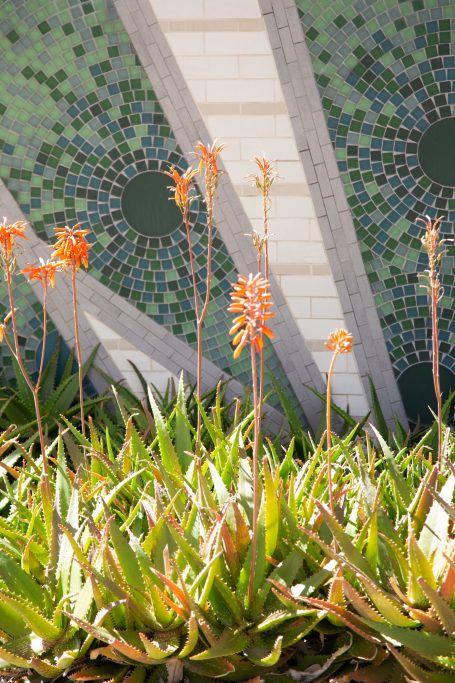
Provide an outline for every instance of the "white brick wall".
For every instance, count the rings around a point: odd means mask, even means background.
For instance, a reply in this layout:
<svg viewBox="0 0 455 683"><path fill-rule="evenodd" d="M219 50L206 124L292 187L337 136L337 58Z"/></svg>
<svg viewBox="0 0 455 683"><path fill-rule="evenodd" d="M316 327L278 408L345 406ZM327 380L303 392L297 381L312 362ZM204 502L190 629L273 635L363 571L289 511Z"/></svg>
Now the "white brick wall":
<svg viewBox="0 0 455 683"><path fill-rule="evenodd" d="M275 161L280 178L276 182L270 214L270 257L272 270L280 283L288 304L321 372L326 370L330 357L323 344L329 331L345 325L337 291L329 266L313 203L295 141L268 35L257 0L196 0L149 0L212 138L217 138L227 145L221 156L254 230L262 231L261 200L247 185L246 175L256 170L250 159L263 154ZM354 359L348 370L339 362L336 367L335 400L345 407L356 405L357 415L363 415L367 409L367 403Z"/></svg>
<svg viewBox="0 0 455 683"><path fill-rule="evenodd" d="M167 385L170 379L177 380L171 373L154 360L136 348L109 327L85 311L84 314L92 327L95 333L106 349L125 380L128 387L139 397L143 397L143 392L141 384L136 374L128 361L132 361L139 369L148 383L154 385L160 392L165 391Z"/></svg>

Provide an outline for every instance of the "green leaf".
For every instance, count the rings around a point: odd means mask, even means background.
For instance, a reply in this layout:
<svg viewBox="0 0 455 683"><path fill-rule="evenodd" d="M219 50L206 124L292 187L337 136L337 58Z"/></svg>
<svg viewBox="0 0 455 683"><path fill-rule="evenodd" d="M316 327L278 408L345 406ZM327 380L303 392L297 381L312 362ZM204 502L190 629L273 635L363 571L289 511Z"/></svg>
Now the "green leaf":
<svg viewBox="0 0 455 683"><path fill-rule="evenodd" d="M38 636L46 640L50 641L58 639L61 635L61 630L55 627L53 623L49 621L39 613L35 607L9 595L0 590L0 600L2 600L10 607L14 610L16 614L26 621L34 633Z"/></svg>
<svg viewBox="0 0 455 683"><path fill-rule="evenodd" d="M269 463L267 457L265 457L263 463L264 491L264 508L263 512L265 537L265 552L267 556L273 556L277 544L279 524L279 508L278 501L279 497L271 473Z"/></svg>
<svg viewBox="0 0 455 683"><path fill-rule="evenodd" d="M271 650L267 652L266 647L256 646L252 647L245 651L245 653L249 660L259 666L271 667L277 664L281 656L281 651L283 639L283 635L279 635L276 639Z"/></svg>
<svg viewBox="0 0 455 683"><path fill-rule="evenodd" d="M148 392L149 398L152 409L159 441L161 458L166 471L183 480L182 470L170 436L167 430L166 424L161 414L149 386Z"/></svg>
<svg viewBox="0 0 455 683"><path fill-rule="evenodd" d="M243 651L247 647L249 640L248 636L244 632L234 631L230 629L226 629L221 635L219 639L207 649L200 653L191 656L191 661L200 661L233 655Z"/></svg>
<svg viewBox="0 0 455 683"><path fill-rule="evenodd" d="M389 430L381 407L376 389L373 382L371 376L368 376L373 412L378 432L385 441L387 441L389 437Z"/></svg>
<svg viewBox="0 0 455 683"><path fill-rule="evenodd" d="M127 584L140 592L144 592L144 583L139 563L137 559L136 555L128 542L114 521L110 521L110 534L116 555Z"/></svg>
<svg viewBox="0 0 455 683"><path fill-rule="evenodd" d="M192 454L192 440L190 426L187 413L185 397L185 389L182 372L180 376L177 394L175 421L175 445L178 457L184 472L186 472L192 461L191 452Z"/></svg>
<svg viewBox="0 0 455 683"><path fill-rule="evenodd" d="M8 589L22 599L30 602L40 609L44 608L44 598L41 586L28 574L23 570L21 566L0 549L0 578L8 587ZM0 621L0 628L2 628L1 623Z"/></svg>

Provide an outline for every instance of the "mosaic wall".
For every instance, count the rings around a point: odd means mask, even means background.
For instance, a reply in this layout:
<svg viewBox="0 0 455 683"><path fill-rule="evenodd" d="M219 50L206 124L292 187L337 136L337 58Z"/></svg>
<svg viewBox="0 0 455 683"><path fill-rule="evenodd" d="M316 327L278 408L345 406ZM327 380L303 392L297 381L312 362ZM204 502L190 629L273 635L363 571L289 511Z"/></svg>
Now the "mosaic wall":
<svg viewBox="0 0 455 683"><path fill-rule="evenodd" d="M187 167L155 95L110 1L58 0L43 4L40 0L10 0L1 7L2 26L8 47L0 59L0 76L3 95L0 107L0 175L41 239L53 240L53 226L79 222L93 230L90 274L192 346L196 343L193 297L186 236L179 212L169 209L167 178L162 172L172 165L182 171ZM249 362L246 356L234 363L228 333L230 319L226 312L231 284L236 278L234 264L215 230L211 302L206 320L204 355L224 371L231 372L240 380L249 381ZM203 280L206 270L206 212L201 198L193 204L190 218L197 272ZM272 347L267 348L267 367L291 390ZM144 210L150 225L140 228Z"/></svg>
<svg viewBox="0 0 455 683"><path fill-rule="evenodd" d="M409 405L419 378L428 380L431 349L429 306L426 293L419 284L419 273L426 269L427 261L420 240L424 225L415 220L426 213L432 218L443 215L442 232L445 237L453 236L455 220L455 4L449 0L368 0L324 2L297 0L298 7L339 168L352 212L365 266L369 277L387 345L404 399ZM441 317L440 326L442 375L445 387L455 386L455 324L454 320L455 268L454 252L449 250L442 264L444 294L440 307Z"/></svg>

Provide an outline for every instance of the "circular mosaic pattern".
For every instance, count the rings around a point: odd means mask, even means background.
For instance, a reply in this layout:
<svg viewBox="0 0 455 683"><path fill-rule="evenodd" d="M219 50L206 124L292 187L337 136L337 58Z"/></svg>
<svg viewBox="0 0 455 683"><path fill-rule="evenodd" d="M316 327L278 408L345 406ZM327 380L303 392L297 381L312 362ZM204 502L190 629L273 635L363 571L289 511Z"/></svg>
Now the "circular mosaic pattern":
<svg viewBox="0 0 455 683"><path fill-rule="evenodd" d="M176 205L167 198L169 177L164 174L151 171L145 171L137 174L127 181L121 196L121 210L124 218L130 227L139 233L147 237L161 237L169 234L178 229L182 222L182 216Z"/></svg>
<svg viewBox="0 0 455 683"><path fill-rule="evenodd" d="M89 273L188 344L196 346L196 332L193 292L186 235L179 212L169 203L168 179L163 172L173 165L182 174L187 166L153 91L110 0L53 0L44 7L41 0L20 0L7 4L2 17L9 46L1 58L5 97L0 107L0 173L40 237L54 241L54 227L78 222L92 230L92 243ZM205 321L204 355L221 369L246 382L251 374L247 355L234 363L228 332L230 320L226 312L231 284L237 279L234 264L215 228L213 246L211 301ZM207 235L205 206L201 198L192 203L190 223L196 269L199 277L201 295L205 295ZM160 186L150 205L147 197L140 208L155 227L144 228L142 219L128 200L129 192L133 196L143 179L153 177ZM270 344L267 349L267 366L292 393L279 360ZM166 228L161 220L166 213Z"/></svg>
<svg viewBox="0 0 455 683"><path fill-rule="evenodd" d="M450 117L437 120L423 133L418 144L417 154L420 165L426 176L443 186L455 186L455 117Z"/></svg>
<svg viewBox="0 0 455 683"><path fill-rule="evenodd" d="M430 175L419 157L419 144L431 130L451 128L455 110L455 46L454 41L455 7L453 3L433 2L431 9L425 9L423 0L384 3L379 0L359 0L355 3L346 3L339 0L330 4L298 0L301 11L301 19L308 43L333 145L351 209L367 273L369 277L391 359L397 376L412 365L429 361L431 354L431 323L427 298L417 275L427 267L427 257L422 248L421 239L424 228L416 219L420 216L443 217L441 229L443 238L452 236L455 219L455 201L452 187L447 187L447 172ZM455 258L447 254L441 265L444 294L440 308L441 363L450 370L455 371L453 310L455 305Z"/></svg>

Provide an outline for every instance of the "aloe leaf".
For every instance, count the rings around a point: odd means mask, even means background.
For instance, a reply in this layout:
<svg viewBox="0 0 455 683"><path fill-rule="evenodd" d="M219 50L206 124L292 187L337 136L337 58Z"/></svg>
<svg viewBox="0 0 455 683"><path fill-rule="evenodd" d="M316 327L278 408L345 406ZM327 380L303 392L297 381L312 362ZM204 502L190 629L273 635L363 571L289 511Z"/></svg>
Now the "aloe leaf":
<svg viewBox="0 0 455 683"><path fill-rule="evenodd" d="M178 457L182 466L183 471L186 472L192 461L191 453L192 451L192 439L190 425L187 413L185 397L185 389L183 377L183 371L180 376L177 394L175 421L175 445Z"/></svg>
<svg viewBox="0 0 455 683"><path fill-rule="evenodd" d="M198 678L192 680L202 681L205 679L200 676L210 679L221 677L231 674L236 670L234 666L227 658L219 657L221 658L196 662L189 659L185 662L185 667L189 669L189 670L198 674Z"/></svg>
<svg viewBox="0 0 455 683"><path fill-rule="evenodd" d="M455 612L447 602L440 596L438 592L421 578L418 581L423 591L426 595L433 609L436 613L439 620L447 634L452 637L455 635Z"/></svg>
<svg viewBox="0 0 455 683"><path fill-rule="evenodd" d="M0 666L7 665L11 665L25 670L29 668L30 664L29 660L22 657L15 653L9 651L7 647L0 646Z"/></svg>
<svg viewBox="0 0 455 683"><path fill-rule="evenodd" d="M182 473L179 460L176 453L165 423L164 419L152 394L149 387L148 391L149 399L152 409L159 441L161 458L164 466L167 472L182 477Z"/></svg>
<svg viewBox="0 0 455 683"><path fill-rule="evenodd" d="M411 529L410 528L408 539L408 547L409 571L407 591L408 598L412 605L418 607L425 607L429 604L427 598L417 580L421 577L436 591L436 582L431 564L419 546Z"/></svg>
<svg viewBox="0 0 455 683"><path fill-rule="evenodd" d="M46 640L51 641L58 639L61 635L61 630L55 626L52 622L47 619L40 614L35 607L7 594L0 590L0 600L4 601L7 605L13 609L17 615L21 617L30 627L36 635Z"/></svg>
<svg viewBox="0 0 455 683"><path fill-rule="evenodd" d="M110 534L113 546L120 566L123 574L128 585L140 592L144 592L144 583L139 563L135 553L113 519L110 523Z"/></svg>
<svg viewBox="0 0 455 683"><path fill-rule="evenodd" d="M268 653L265 647L258 646L254 646L246 650L245 653L249 660L258 666L271 667L276 665L281 657L281 653L283 640L283 636L279 635L276 639L271 650Z"/></svg>
<svg viewBox="0 0 455 683"><path fill-rule="evenodd" d="M191 661L202 661L210 659L215 659L219 657L226 657L241 652L247 647L249 640L248 636L244 632L234 631L227 629L221 634L219 639L207 649L202 652L190 657Z"/></svg>
<svg viewBox="0 0 455 683"><path fill-rule="evenodd" d="M41 586L27 573L23 570L21 566L0 549L0 579L7 585L9 590L24 600L28 600L41 610L44 608L43 592Z"/></svg>
<svg viewBox="0 0 455 683"><path fill-rule="evenodd" d="M317 501L317 506L324 518L335 539L347 560L368 576L372 577L373 573L369 563L355 546L349 536L344 530L334 515L322 504Z"/></svg>
<svg viewBox="0 0 455 683"><path fill-rule="evenodd" d="M43 371L39 393L40 402L43 406L51 394L55 384L56 375L60 353L61 343L61 339L60 335L57 335L55 346L50 358L45 363L44 371Z"/></svg>
<svg viewBox="0 0 455 683"><path fill-rule="evenodd" d="M362 585L371 600L381 615L389 622L395 626L406 627L414 627L418 625L417 622L404 615L402 611L396 604L393 597L388 594L373 581L368 577L357 574L357 579Z"/></svg>
<svg viewBox="0 0 455 683"><path fill-rule="evenodd" d="M279 523L279 507L278 502L279 498L277 490L271 474L269 463L267 457L265 457L263 463L264 491L264 507L263 511L265 539L265 552L267 556L273 556L277 544Z"/></svg>
<svg viewBox="0 0 455 683"><path fill-rule="evenodd" d="M169 643L164 647L160 647L158 643L153 641L146 637L145 633L139 633L139 637L143 645L148 656L155 660L161 660L173 654L177 649L177 645L172 645Z"/></svg>
<svg viewBox="0 0 455 683"><path fill-rule="evenodd" d="M388 648L403 668L412 678L420 683L455 683L455 674L444 673L440 671L434 672L425 670L417 664L414 659L409 658L390 645L388 645Z"/></svg>
<svg viewBox="0 0 455 683"><path fill-rule="evenodd" d="M408 648L429 661L437 662L437 657L455 657L455 643L453 639L441 635L435 634L420 630L404 628L383 623L374 622L364 618L366 624L377 631L385 639L393 645L399 644L404 647Z"/></svg>
<svg viewBox="0 0 455 683"><path fill-rule="evenodd" d="M402 474L399 470L396 464L395 458L390 448L376 428L372 424L372 428L379 442L389 468L391 478L395 485L400 498L406 508L408 508L412 502L410 492L405 480Z"/></svg>
<svg viewBox="0 0 455 683"><path fill-rule="evenodd" d="M450 518L449 515L437 499L435 499L425 520L418 541L419 546L427 558L434 558L432 563L435 575L439 576L443 570L446 563L444 555L448 539ZM439 498L446 502L448 506L452 506L453 497L455 488L455 476L451 473L439 494Z"/></svg>
<svg viewBox="0 0 455 683"><path fill-rule="evenodd" d="M373 382L372 377L368 375L373 411L378 431L382 438L386 441L389 437L389 430L381 407L376 389Z"/></svg>

